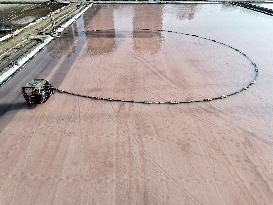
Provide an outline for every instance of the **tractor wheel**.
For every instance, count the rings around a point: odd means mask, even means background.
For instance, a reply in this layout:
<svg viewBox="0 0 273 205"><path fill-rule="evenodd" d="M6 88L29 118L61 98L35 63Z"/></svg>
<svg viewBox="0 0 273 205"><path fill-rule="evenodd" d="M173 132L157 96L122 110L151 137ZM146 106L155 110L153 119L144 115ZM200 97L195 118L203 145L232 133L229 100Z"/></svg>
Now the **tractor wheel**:
<svg viewBox="0 0 273 205"><path fill-rule="evenodd" d="M26 100L26 103L30 106L33 104L30 100L29 98L24 99Z"/></svg>

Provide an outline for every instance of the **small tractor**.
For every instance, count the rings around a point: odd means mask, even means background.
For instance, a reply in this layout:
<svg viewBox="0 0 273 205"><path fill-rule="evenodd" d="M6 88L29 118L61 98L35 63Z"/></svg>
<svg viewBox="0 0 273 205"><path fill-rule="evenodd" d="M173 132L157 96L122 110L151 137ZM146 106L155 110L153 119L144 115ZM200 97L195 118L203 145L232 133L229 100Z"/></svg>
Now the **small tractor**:
<svg viewBox="0 0 273 205"><path fill-rule="evenodd" d="M55 89L47 80L41 79L35 79L30 81L23 87L22 88L22 93L28 105L40 104L47 101L50 96L54 94Z"/></svg>

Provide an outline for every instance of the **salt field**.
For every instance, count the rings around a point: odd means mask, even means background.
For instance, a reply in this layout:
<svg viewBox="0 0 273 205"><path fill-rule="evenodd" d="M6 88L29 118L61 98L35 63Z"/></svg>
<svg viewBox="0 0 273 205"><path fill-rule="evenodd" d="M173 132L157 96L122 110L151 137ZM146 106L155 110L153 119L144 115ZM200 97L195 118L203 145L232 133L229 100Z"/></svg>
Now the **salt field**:
<svg viewBox="0 0 273 205"><path fill-rule="evenodd" d="M0 204L120 204L222 204L226 205L273 204L273 139L272 135L273 123L273 88L272 61L273 45L273 17L240 7L224 4L116 4L98 5L94 4L57 38L48 45L18 73L0 88ZM46 79L57 88L84 95L118 99L168 101L203 99L226 95L244 87L255 78L256 72L251 62L255 63L259 72L256 84L240 93L218 100L195 103L160 105L100 101L58 93L51 96L47 102L36 106L28 106L21 94L21 88L27 82L36 78Z"/></svg>

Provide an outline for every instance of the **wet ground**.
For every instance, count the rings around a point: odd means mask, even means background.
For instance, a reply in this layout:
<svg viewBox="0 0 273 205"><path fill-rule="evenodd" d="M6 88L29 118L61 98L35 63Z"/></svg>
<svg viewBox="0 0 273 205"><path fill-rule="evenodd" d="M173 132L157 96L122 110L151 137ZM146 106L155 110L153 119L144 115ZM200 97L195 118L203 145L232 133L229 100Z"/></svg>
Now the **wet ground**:
<svg viewBox="0 0 273 205"><path fill-rule="evenodd" d="M64 5L58 4L50 4L49 6L45 4L24 4L26 5L18 4L0 4L0 37L14 30L21 28L38 19L49 14L50 11L54 11L63 6Z"/></svg>
<svg viewBox="0 0 273 205"><path fill-rule="evenodd" d="M0 89L0 200L2 204L179 204L270 204L273 200L273 146L272 129L273 103L272 88L273 81L272 68L273 36L272 17L242 8L222 5L115 5L95 6L90 9L60 37L50 44L19 73ZM257 84L246 92L223 100L207 103L180 105L138 105L95 101L58 94L51 97L47 103L30 108L26 106L19 89L29 80L36 78L45 78L59 88L84 94L129 99L150 99L167 100L204 98L227 93L243 86L252 79L254 74L251 66L242 56L223 46L199 39L172 33L139 31L139 28L164 29L195 34L215 39L233 46L248 54L258 65L260 72Z"/></svg>

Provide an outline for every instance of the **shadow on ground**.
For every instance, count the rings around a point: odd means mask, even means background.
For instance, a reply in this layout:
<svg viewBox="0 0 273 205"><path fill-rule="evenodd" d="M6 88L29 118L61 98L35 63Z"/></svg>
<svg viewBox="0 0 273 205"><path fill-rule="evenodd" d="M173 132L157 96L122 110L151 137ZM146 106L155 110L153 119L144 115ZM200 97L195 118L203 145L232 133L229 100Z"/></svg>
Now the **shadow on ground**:
<svg viewBox="0 0 273 205"><path fill-rule="evenodd" d="M19 102L21 103L5 104L0 104L0 117L11 111L19 110L24 109L33 109L37 106L35 105L31 105L31 106L27 104L25 103L27 102Z"/></svg>

